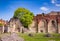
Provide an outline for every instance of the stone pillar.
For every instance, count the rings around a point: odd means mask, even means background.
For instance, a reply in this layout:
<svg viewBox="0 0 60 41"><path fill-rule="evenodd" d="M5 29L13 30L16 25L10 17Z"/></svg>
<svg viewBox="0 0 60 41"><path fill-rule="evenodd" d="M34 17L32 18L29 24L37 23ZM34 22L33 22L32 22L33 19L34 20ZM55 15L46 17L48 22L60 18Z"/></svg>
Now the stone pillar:
<svg viewBox="0 0 60 41"><path fill-rule="evenodd" d="M21 26L20 29L21 34L23 29L25 27Z"/></svg>
<svg viewBox="0 0 60 41"><path fill-rule="evenodd" d="M8 25L8 29L7 31L9 34L10 30L10 27Z"/></svg>
<svg viewBox="0 0 60 41"><path fill-rule="evenodd" d="M60 33L60 22L58 25L58 33Z"/></svg>
<svg viewBox="0 0 60 41"><path fill-rule="evenodd" d="M4 26L3 24L2 33L4 33Z"/></svg>
<svg viewBox="0 0 60 41"><path fill-rule="evenodd" d="M13 30L12 28L13 32L15 32L15 23L13 26Z"/></svg>

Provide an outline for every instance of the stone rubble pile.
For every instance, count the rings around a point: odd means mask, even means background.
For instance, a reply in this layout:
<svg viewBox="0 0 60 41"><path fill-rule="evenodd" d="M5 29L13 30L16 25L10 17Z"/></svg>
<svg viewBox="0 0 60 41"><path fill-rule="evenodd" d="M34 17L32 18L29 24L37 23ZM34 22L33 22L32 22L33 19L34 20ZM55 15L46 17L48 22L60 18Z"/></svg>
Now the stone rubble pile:
<svg viewBox="0 0 60 41"><path fill-rule="evenodd" d="M6 36L2 37L0 41L24 41L24 39L20 37L15 33L13 33L9 36Z"/></svg>

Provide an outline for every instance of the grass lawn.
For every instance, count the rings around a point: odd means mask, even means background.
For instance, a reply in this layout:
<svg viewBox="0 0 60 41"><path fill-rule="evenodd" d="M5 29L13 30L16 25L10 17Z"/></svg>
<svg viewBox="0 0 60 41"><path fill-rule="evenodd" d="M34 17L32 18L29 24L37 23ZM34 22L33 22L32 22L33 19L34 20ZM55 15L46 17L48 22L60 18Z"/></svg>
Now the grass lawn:
<svg viewBox="0 0 60 41"><path fill-rule="evenodd" d="M35 36L31 37L27 35L29 34L26 34L18 33L19 36L23 38L24 38L25 41L60 41L60 34L53 34L52 33L53 37L44 37L44 34L40 34L38 33L33 35Z"/></svg>

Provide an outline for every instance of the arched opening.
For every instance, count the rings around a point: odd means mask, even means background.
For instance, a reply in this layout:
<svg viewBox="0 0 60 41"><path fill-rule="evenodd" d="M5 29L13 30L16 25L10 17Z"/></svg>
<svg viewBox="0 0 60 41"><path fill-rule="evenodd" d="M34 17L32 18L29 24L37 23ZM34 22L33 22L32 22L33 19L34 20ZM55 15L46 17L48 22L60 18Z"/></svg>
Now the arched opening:
<svg viewBox="0 0 60 41"><path fill-rule="evenodd" d="M41 33L43 33L43 30L40 30Z"/></svg>
<svg viewBox="0 0 60 41"><path fill-rule="evenodd" d="M16 27L15 30L16 32L20 32L20 28L18 27Z"/></svg>
<svg viewBox="0 0 60 41"><path fill-rule="evenodd" d="M38 25L38 32L45 33L46 33L46 20L42 19L42 21L41 19Z"/></svg>
<svg viewBox="0 0 60 41"><path fill-rule="evenodd" d="M18 26L17 31L20 32L20 28Z"/></svg>
<svg viewBox="0 0 60 41"><path fill-rule="evenodd" d="M55 26L55 21L52 21L52 25Z"/></svg>
<svg viewBox="0 0 60 41"><path fill-rule="evenodd" d="M48 24L48 32L51 33L56 33L56 31L57 25L55 24L57 24L56 21L57 20L50 20Z"/></svg>

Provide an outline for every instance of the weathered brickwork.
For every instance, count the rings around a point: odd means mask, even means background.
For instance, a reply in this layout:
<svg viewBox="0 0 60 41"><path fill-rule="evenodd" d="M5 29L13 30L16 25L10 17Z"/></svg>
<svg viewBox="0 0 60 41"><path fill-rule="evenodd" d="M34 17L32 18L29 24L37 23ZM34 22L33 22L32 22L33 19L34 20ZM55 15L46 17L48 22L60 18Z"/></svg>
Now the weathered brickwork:
<svg viewBox="0 0 60 41"><path fill-rule="evenodd" d="M37 23L38 27L37 25L38 29L38 33L60 33L60 12L51 12L48 14L43 14L45 13L39 14L36 16L35 16L34 20L35 18Z"/></svg>

